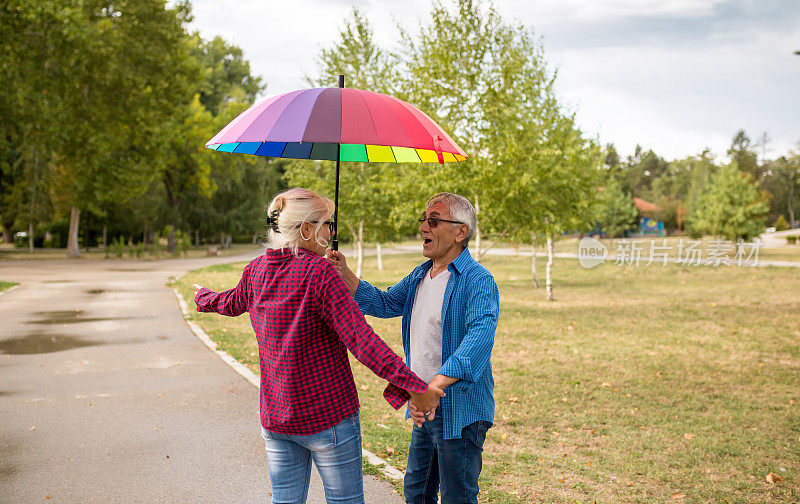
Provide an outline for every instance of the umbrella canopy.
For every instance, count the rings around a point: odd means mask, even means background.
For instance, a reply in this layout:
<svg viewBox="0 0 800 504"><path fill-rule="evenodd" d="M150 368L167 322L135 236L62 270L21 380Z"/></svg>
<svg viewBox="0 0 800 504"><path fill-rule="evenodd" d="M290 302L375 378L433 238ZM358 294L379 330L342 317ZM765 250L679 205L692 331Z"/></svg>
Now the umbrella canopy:
<svg viewBox="0 0 800 504"><path fill-rule="evenodd" d="M338 87L297 90L274 96L247 109L207 142L206 147L221 152L226 152L299 159L332 160L368 162L454 162L466 160L466 154L440 126L424 113L406 102L383 94L355 89Z"/></svg>

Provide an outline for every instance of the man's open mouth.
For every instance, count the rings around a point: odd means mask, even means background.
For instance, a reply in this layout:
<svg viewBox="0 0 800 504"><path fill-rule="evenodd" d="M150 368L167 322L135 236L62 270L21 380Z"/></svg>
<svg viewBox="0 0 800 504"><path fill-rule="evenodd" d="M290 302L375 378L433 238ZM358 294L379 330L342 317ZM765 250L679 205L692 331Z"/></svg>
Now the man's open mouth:
<svg viewBox="0 0 800 504"><path fill-rule="evenodd" d="M424 238L424 245L430 244L429 243L433 241L429 238Z"/></svg>

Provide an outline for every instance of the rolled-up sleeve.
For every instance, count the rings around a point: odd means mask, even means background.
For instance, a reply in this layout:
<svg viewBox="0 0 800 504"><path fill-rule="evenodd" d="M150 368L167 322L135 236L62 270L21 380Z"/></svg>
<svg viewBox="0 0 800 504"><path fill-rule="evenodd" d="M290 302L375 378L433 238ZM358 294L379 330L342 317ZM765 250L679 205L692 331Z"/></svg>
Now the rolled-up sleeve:
<svg viewBox="0 0 800 504"><path fill-rule="evenodd" d="M409 285L411 285L411 281L409 275L398 283L391 287L385 292L363 280L360 280L359 285L353 297L360 309L364 314L380 318L390 318L402 315L407 297Z"/></svg>
<svg viewBox="0 0 800 504"><path fill-rule="evenodd" d="M489 362L499 315L499 294L497 286L491 275L486 275L479 278L467 291L467 297L464 316L466 332L456 351L449 357L440 369L439 374L473 383L479 380Z"/></svg>

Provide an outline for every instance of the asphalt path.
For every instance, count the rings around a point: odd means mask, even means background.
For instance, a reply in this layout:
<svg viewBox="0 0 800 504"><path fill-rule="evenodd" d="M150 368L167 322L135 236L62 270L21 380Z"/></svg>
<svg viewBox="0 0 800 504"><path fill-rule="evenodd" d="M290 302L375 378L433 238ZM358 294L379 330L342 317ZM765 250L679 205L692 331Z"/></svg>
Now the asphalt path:
<svg viewBox="0 0 800 504"><path fill-rule="evenodd" d="M167 284L169 279L197 267L255 257L256 251L249 256L157 261L97 260L41 260L0 262L0 279L21 283L17 289L0 297L0 502L9 504L51 502L76 503L262 503L270 501L267 460L259 430L257 390L204 345L190 331ZM387 483L365 475L366 503L401 504L402 500ZM308 503L325 503L321 482L314 470Z"/></svg>

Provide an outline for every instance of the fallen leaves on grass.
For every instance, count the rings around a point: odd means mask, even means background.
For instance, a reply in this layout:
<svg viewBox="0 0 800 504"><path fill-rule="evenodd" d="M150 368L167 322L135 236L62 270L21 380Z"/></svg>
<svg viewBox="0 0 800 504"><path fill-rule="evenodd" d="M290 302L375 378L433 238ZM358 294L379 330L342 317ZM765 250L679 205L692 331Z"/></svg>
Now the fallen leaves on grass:
<svg viewBox="0 0 800 504"><path fill-rule="evenodd" d="M684 494L679 491L680 492L676 492L669 497L673 500L678 500L683 499L685 498L685 494Z"/></svg>
<svg viewBox="0 0 800 504"><path fill-rule="evenodd" d="M603 382L601 385L601 387L611 388L612 386L611 384L607 382Z"/></svg>
<svg viewBox="0 0 800 504"><path fill-rule="evenodd" d="M514 403L518 402L519 398L515 396L511 396L508 398L508 402Z"/></svg>
<svg viewBox="0 0 800 504"><path fill-rule="evenodd" d="M689 440L693 439L695 436L695 434L687 433L685 433L683 437L684 439Z"/></svg>
<svg viewBox="0 0 800 504"><path fill-rule="evenodd" d="M771 484L775 484L781 481L783 481L783 477L772 472L771 472L766 475L766 481Z"/></svg>

